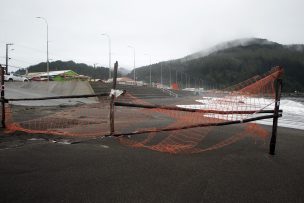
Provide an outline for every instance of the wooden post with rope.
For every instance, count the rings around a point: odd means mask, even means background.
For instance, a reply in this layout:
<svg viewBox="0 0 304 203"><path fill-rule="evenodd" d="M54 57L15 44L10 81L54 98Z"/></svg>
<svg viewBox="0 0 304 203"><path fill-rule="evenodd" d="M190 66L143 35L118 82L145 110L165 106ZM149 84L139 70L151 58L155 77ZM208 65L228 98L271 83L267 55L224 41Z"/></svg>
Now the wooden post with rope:
<svg viewBox="0 0 304 203"><path fill-rule="evenodd" d="M114 108L115 92L112 92L116 90L117 74L118 66L118 62L116 61L114 65L113 82L112 90L111 90L110 107L110 113L109 117L110 121L110 136L114 134L115 129L114 128Z"/></svg>
<svg viewBox="0 0 304 203"><path fill-rule="evenodd" d="M273 122L272 131L272 135L271 139L270 144L269 154L273 155L275 154L276 140L277 134L277 130L279 114L280 99L281 95L282 87L282 79L277 79L275 82L275 104L274 113Z"/></svg>

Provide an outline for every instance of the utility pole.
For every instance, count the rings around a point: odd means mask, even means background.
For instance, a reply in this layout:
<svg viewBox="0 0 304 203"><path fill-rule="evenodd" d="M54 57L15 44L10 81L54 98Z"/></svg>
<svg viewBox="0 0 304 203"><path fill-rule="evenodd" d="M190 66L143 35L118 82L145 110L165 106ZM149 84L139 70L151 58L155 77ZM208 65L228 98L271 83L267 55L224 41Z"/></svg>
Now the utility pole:
<svg viewBox="0 0 304 203"><path fill-rule="evenodd" d="M8 46L13 45L12 43L7 43L6 46L6 61L5 74L8 74L8 59L9 61L8 52Z"/></svg>

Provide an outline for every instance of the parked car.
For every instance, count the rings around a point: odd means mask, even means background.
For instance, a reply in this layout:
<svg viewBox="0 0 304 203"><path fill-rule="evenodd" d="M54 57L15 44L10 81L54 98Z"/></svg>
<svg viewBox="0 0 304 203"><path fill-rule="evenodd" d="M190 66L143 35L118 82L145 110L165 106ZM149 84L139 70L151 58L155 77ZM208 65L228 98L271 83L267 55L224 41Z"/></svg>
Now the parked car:
<svg viewBox="0 0 304 203"><path fill-rule="evenodd" d="M5 74L4 76L4 80L10 82L17 81L28 82L29 80L29 79L23 76L12 73L8 73L10 74Z"/></svg>

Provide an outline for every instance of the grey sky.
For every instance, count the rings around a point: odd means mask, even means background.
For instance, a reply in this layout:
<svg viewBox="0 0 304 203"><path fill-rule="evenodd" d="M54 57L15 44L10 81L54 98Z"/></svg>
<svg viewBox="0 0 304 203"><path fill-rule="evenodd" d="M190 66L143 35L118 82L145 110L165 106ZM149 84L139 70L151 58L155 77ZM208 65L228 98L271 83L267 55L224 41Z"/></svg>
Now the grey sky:
<svg viewBox="0 0 304 203"><path fill-rule="evenodd" d="M43 16L48 20L49 28L49 42L50 60L72 60L89 64L99 63L104 66L108 66L108 40L100 33L107 33L111 36L112 44L112 62L118 60L121 67L133 68L133 51L126 46L130 45L136 47L136 67L149 64L149 59L145 52L151 55L152 63L182 57L197 51L208 48L221 42L238 38L259 37L286 44L304 43L304 0L154 0L148 1L140 0L17 0L0 0L1 9L0 20L0 63L5 63L5 43L10 42L14 43L13 49L10 53L10 65L21 67L26 67L46 60L46 26L44 22L34 17ZM16 69L10 68L11 71Z"/></svg>

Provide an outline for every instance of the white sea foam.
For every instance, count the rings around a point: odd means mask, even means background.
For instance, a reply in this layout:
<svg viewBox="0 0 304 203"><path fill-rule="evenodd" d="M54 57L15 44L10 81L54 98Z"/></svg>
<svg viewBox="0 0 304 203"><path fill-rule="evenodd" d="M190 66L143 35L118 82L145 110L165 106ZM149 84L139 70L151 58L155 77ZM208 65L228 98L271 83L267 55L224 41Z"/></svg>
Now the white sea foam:
<svg viewBox="0 0 304 203"><path fill-rule="evenodd" d="M302 103L290 100L291 99L282 99L280 105L280 109L284 110L283 111L283 117L279 118L278 126L279 124L279 126L291 128L304 130L304 106ZM263 120L257 122L259 123L267 125L272 125L272 119L266 119L268 120Z"/></svg>
<svg viewBox="0 0 304 203"><path fill-rule="evenodd" d="M274 100L270 99L260 98L256 98L240 96L233 97L222 98L212 97L205 97L196 101L202 104L186 105L176 105L179 107L194 109L207 109L227 111L249 111L270 110L274 108ZM282 99L280 103L280 107L283 111L283 117L279 118L278 126L285 127L304 130L304 104L290 99ZM252 116L251 114L243 115L231 115L209 114L205 116L219 118L219 119L236 120L244 119ZM268 125L272 125L272 119L268 119L264 120L255 121L258 123Z"/></svg>

